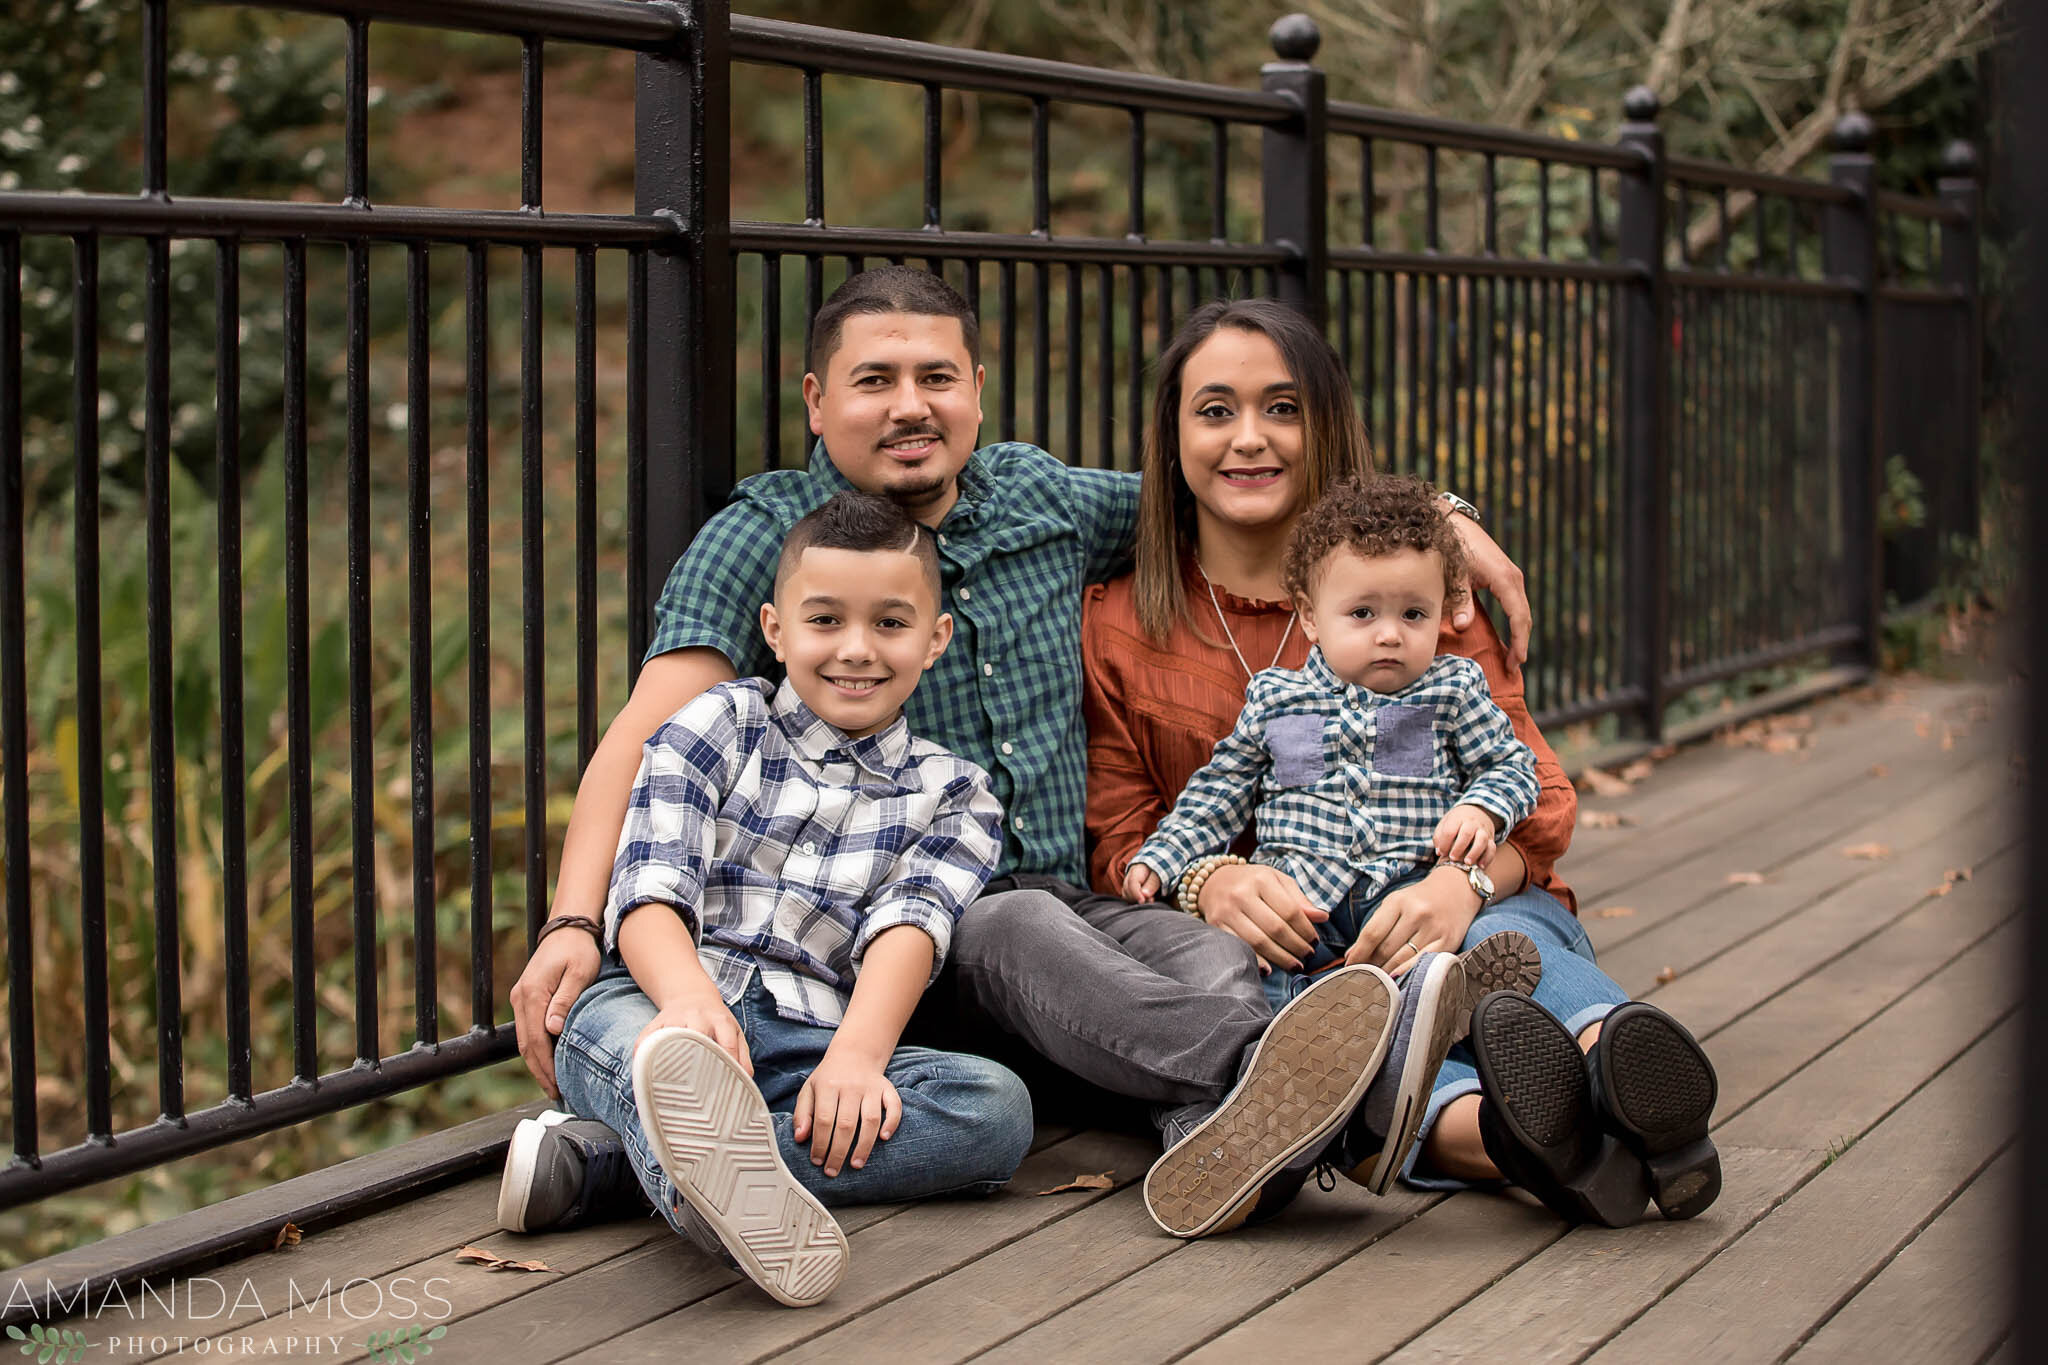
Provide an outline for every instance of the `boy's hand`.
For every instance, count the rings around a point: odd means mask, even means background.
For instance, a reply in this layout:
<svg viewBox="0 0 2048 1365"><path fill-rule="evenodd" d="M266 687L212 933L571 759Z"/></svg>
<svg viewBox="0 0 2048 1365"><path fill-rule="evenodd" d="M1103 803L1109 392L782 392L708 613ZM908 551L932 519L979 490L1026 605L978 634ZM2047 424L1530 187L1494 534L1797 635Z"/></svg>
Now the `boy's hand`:
<svg viewBox="0 0 2048 1365"><path fill-rule="evenodd" d="M686 1001L671 1004L661 1009L635 1039L634 1050L655 1030L666 1027L683 1027L709 1037L732 1056L750 1078L754 1071L744 1036L731 1012L716 994L712 993L707 999L694 995Z"/></svg>
<svg viewBox="0 0 2048 1365"><path fill-rule="evenodd" d="M1491 859L1495 845L1495 825L1493 816L1478 806L1459 803L1446 815L1434 831L1433 843L1439 855L1446 860L1483 866Z"/></svg>
<svg viewBox="0 0 2048 1365"><path fill-rule="evenodd" d="M793 1138L800 1143L810 1141L812 1165L822 1166L826 1177L837 1176L845 1164L862 1169L876 1141L891 1138L901 1123L902 1109L899 1094L884 1073L885 1058L879 1063L834 1043L804 1084L795 1100Z"/></svg>
<svg viewBox="0 0 2048 1365"><path fill-rule="evenodd" d="M1152 869L1142 864L1133 864L1126 873L1123 884L1123 895L1126 900L1142 904L1157 900L1161 887L1160 879Z"/></svg>

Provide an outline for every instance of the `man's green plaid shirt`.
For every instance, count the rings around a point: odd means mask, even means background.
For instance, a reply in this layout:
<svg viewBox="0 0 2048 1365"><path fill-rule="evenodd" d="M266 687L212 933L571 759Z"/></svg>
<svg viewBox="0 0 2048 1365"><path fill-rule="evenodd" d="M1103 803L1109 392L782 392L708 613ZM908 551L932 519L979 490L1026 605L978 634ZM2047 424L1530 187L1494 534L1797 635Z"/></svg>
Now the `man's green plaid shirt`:
<svg viewBox="0 0 2048 1365"><path fill-rule="evenodd" d="M959 477L960 498L938 528L944 607L955 619L954 640L905 707L911 731L987 768L1004 809L1004 850L998 873L1047 873L1085 886L1083 839L1086 743L1080 711L1079 601L1085 584L1107 580L1126 567L1133 546L1139 482L1136 474L1069 467L1028 443L997 443L973 453ZM791 525L839 491L851 487L819 443L806 470L777 470L743 480L727 506L705 523L673 569L661 595L648 657L683 648L710 647L725 655L740 676L779 677L781 670L759 633L758 608L770 599L779 548Z"/></svg>

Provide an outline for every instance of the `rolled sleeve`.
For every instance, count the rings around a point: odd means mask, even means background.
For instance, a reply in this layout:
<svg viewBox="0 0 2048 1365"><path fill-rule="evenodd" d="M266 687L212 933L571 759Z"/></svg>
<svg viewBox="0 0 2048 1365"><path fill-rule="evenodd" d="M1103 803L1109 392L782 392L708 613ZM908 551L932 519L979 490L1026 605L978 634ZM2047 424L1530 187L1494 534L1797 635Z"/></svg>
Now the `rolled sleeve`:
<svg viewBox="0 0 2048 1365"><path fill-rule="evenodd" d="M658 903L673 907L686 922L694 940L701 943L702 929L698 914L713 853L716 822L742 737L731 690L723 684L692 700L648 739L630 796L604 914L604 948L615 953L621 919L644 904Z"/></svg>
<svg viewBox="0 0 2048 1365"><path fill-rule="evenodd" d="M856 974L870 943L884 931L906 924L923 930L934 944L932 970L926 986L935 980L949 950L954 923L980 893L994 872L1002 851L1001 806L988 788L986 774L972 768L949 782L931 826L904 851L884 881L884 890L870 903L857 930L851 956Z"/></svg>
<svg viewBox="0 0 2048 1365"><path fill-rule="evenodd" d="M1082 537L1087 558L1084 581L1093 584L1111 579L1128 568L1135 544L1140 476L1130 472L1068 467L1064 467L1071 496L1074 521Z"/></svg>

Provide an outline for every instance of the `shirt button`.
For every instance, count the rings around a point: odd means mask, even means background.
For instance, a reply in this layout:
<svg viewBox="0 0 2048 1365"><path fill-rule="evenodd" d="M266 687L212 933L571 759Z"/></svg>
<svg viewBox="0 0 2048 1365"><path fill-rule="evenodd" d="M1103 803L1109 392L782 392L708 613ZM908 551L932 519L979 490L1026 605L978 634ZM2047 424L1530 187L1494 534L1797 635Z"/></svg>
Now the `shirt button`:
<svg viewBox="0 0 2048 1365"><path fill-rule="evenodd" d="M818 852L815 842L807 841L800 846L801 851L807 855L814 855Z"/></svg>
<svg viewBox="0 0 2048 1365"><path fill-rule="evenodd" d="M965 602L971 600L971 592L969 588L963 585L957 591L957 596L960 601Z"/></svg>
<svg viewBox="0 0 2048 1365"><path fill-rule="evenodd" d="M1008 741L1001 744L1001 752L1005 755L1010 755L1014 753L1014 745Z"/></svg>
<svg viewBox="0 0 2048 1365"><path fill-rule="evenodd" d="M1020 815L1013 819L1013 828L1021 830L1026 827L1026 818Z"/></svg>
<svg viewBox="0 0 2048 1365"><path fill-rule="evenodd" d="M937 541L941 546L948 544L948 537L943 533L939 533L937 536Z"/></svg>
<svg viewBox="0 0 2048 1365"><path fill-rule="evenodd" d="M996 667L991 663L983 663L982 670L985 676L993 676Z"/></svg>

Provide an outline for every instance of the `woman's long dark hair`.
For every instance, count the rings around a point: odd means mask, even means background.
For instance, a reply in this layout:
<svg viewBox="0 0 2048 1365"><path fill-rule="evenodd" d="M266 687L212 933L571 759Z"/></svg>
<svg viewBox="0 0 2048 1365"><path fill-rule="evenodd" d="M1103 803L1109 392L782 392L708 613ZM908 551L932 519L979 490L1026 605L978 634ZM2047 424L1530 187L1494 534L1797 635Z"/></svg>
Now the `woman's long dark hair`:
<svg viewBox="0 0 2048 1365"><path fill-rule="evenodd" d="M1180 414L1183 374L1187 358L1222 327L1260 334L1273 342L1297 387L1304 418L1305 505L1312 505L1332 484L1345 477L1369 478L1373 471L1370 445L1339 356L1309 319L1294 308L1265 298L1207 303L1189 315L1159 359L1151 425L1145 438L1133 596L1140 625L1155 641L1164 641L1177 621L1186 619L1201 639L1215 644L1188 607L1180 562L1195 534L1195 501L1180 469Z"/></svg>

